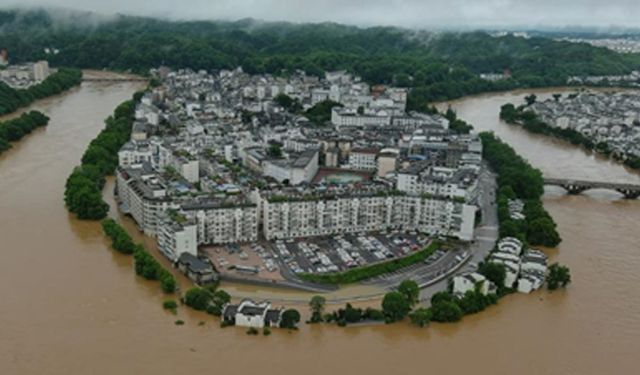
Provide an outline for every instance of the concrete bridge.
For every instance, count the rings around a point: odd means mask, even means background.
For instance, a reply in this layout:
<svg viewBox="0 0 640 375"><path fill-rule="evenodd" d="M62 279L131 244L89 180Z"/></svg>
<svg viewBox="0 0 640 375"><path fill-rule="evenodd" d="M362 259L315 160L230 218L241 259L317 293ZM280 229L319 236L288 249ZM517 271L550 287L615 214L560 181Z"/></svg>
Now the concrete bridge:
<svg viewBox="0 0 640 375"><path fill-rule="evenodd" d="M637 199L640 195L640 184L632 184L608 182L588 181L546 178L544 180L545 185L559 186L565 189L570 194L579 194L590 189L604 189L613 190L623 194L626 199Z"/></svg>

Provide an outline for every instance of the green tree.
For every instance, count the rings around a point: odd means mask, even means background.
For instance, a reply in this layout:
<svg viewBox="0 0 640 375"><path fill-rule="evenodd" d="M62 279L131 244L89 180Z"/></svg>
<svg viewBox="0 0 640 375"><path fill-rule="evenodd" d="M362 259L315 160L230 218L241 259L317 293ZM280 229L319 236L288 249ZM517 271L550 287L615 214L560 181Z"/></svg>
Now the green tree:
<svg viewBox="0 0 640 375"><path fill-rule="evenodd" d="M322 126L331 119L331 112L334 107L340 107L344 106L340 103L329 100L325 100L316 104L312 107L305 111L305 116L313 123L318 126Z"/></svg>
<svg viewBox="0 0 640 375"><path fill-rule="evenodd" d="M405 318L409 312L411 308L410 302L408 300L405 295L399 292L389 292L383 297L382 306L382 310L389 322L399 321Z"/></svg>
<svg viewBox="0 0 640 375"><path fill-rule="evenodd" d="M431 311L432 315L431 320L439 322L454 322L458 321L462 318L463 314L461 309L458 304L452 301L441 301L431 306Z"/></svg>
<svg viewBox="0 0 640 375"><path fill-rule="evenodd" d="M316 295L311 298L309 305L311 312L311 317L310 322L314 323L321 322L324 311L324 309L326 302L326 298L320 295Z"/></svg>
<svg viewBox="0 0 640 375"><path fill-rule="evenodd" d="M527 106L530 106L536 102L537 98L538 97L534 94L532 94L525 97L525 101Z"/></svg>
<svg viewBox="0 0 640 375"><path fill-rule="evenodd" d="M267 151L268 155L273 158L282 158L283 152L282 154L282 149L281 145L276 143L271 143Z"/></svg>
<svg viewBox="0 0 640 375"><path fill-rule="evenodd" d="M280 327L283 328L292 329L296 329L296 325L300 320L300 313L295 309L286 309L282 314L280 323Z"/></svg>
<svg viewBox="0 0 640 375"><path fill-rule="evenodd" d="M231 297L228 293L223 290L216 290L212 296L211 303L207 311L208 312L215 316L221 316L222 312L225 305L231 301Z"/></svg>
<svg viewBox="0 0 640 375"><path fill-rule="evenodd" d="M479 265L478 272L486 277L490 281L494 283L499 290L504 287L506 276L506 270L504 265L496 263L488 262L484 262Z"/></svg>
<svg viewBox="0 0 640 375"><path fill-rule="evenodd" d="M163 303L163 308L167 310L171 310L171 311L175 312L178 306L175 300L165 300Z"/></svg>
<svg viewBox="0 0 640 375"><path fill-rule="evenodd" d="M440 291L442 292L437 292L432 296L430 301L432 306L439 303L442 302L450 302L455 301L455 297L450 292L444 291Z"/></svg>
<svg viewBox="0 0 640 375"><path fill-rule="evenodd" d="M459 306L464 314L471 314L479 312L485 309L488 304L489 304L489 300L478 290L468 290L464 295L464 296L457 301L458 306Z"/></svg>
<svg viewBox="0 0 640 375"><path fill-rule="evenodd" d="M547 277L547 285L549 290L555 290L561 287L566 287L571 281L571 277L569 268L565 266L559 265L558 263L554 263L549 267L549 271Z"/></svg>
<svg viewBox="0 0 640 375"><path fill-rule="evenodd" d="M420 289L418 285L415 281L411 280L405 280L401 282L398 288L398 291L403 294L412 307L419 302Z"/></svg>
<svg viewBox="0 0 640 375"><path fill-rule="evenodd" d="M187 306L191 307L196 310L203 311L207 309L211 303L213 296L211 292L205 289L197 287L193 287L187 291L184 298L184 302Z"/></svg>
<svg viewBox="0 0 640 375"><path fill-rule="evenodd" d="M548 247L556 247L560 242L560 238L556 229L556 225L551 218L545 218L538 218L528 223L528 230L527 237L528 241L532 246L540 245Z"/></svg>

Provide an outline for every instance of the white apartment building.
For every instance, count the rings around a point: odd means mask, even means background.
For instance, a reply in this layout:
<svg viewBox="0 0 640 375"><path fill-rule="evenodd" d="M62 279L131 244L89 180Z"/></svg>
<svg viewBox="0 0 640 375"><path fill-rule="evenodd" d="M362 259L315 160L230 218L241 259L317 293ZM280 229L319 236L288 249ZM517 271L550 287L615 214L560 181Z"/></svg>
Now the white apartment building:
<svg viewBox="0 0 640 375"><path fill-rule="evenodd" d="M186 221L182 223L178 223L170 218L167 218L160 223L157 239L159 249L166 257L172 261L176 261L183 253L188 253L197 257L197 248L198 244L197 235L197 227L194 221Z"/></svg>
<svg viewBox="0 0 640 375"><path fill-rule="evenodd" d="M320 144L318 141L310 140L300 137L288 137L284 139L284 150L289 151L298 152L302 152L311 149L316 149L320 148Z"/></svg>
<svg viewBox="0 0 640 375"><path fill-rule="evenodd" d="M358 114L357 109L350 108L332 107L331 124L337 127L348 126L386 126L391 124L391 114L384 110L381 110L373 114Z"/></svg>
<svg viewBox="0 0 640 375"><path fill-rule="evenodd" d="M377 157L379 150L373 149L353 148L349 156L349 168L354 170L375 171L377 168Z"/></svg>
<svg viewBox="0 0 640 375"><path fill-rule="evenodd" d="M164 185L156 176L152 171L145 168L126 168L118 167L116 172L117 184L117 198L120 205L120 209L123 213L131 215L141 230L147 235L156 238L162 217L169 206L170 201L167 196L166 189Z"/></svg>
<svg viewBox="0 0 640 375"><path fill-rule="evenodd" d="M278 196L268 197L263 200L263 230L265 238L269 240L334 234L385 230L389 229L416 230L434 235L450 236L465 240L473 239L475 207L451 201L436 199L427 199L415 196L351 196L319 197L315 198Z"/></svg>
<svg viewBox="0 0 640 375"><path fill-rule="evenodd" d="M44 60L43 61L39 61L33 64L32 69L32 75L34 80L40 82L44 80L49 76L50 72L48 61Z"/></svg>
<svg viewBox="0 0 640 375"><path fill-rule="evenodd" d="M183 177L188 181L192 183L196 183L200 181L199 166L199 159L183 158L174 158L174 164L176 168Z"/></svg>
<svg viewBox="0 0 640 375"><path fill-rule="evenodd" d="M220 201L212 201L210 202L195 202L184 204L180 207L184 213L195 220L197 228L197 238L199 244L220 244L257 241L258 237L258 209L257 205L246 203L227 203Z"/></svg>
<svg viewBox="0 0 640 375"><path fill-rule="evenodd" d="M118 152L118 157L119 163L118 165L124 168L136 168L140 167L145 163L153 164L153 155L152 148L148 142L140 141L130 141L123 145L121 149Z"/></svg>
<svg viewBox="0 0 640 375"><path fill-rule="evenodd" d="M478 179L475 170L471 169L455 169L443 167L436 167L423 163L416 163L398 172L397 177L397 190L412 194L426 194L454 199L455 198L462 199L466 202L471 202L475 200L478 195Z"/></svg>

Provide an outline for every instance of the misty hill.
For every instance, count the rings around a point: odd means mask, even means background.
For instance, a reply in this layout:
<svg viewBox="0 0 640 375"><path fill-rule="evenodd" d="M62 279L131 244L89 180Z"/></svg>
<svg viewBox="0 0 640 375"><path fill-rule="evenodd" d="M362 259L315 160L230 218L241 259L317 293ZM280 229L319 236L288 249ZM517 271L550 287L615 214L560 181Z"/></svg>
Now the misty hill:
<svg viewBox="0 0 640 375"><path fill-rule="evenodd" d="M232 68L240 65L250 73L280 73L284 70L302 69L312 74L321 74L324 70L347 69L355 72L371 83L391 83L414 87L409 104L414 108L421 108L425 100L441 100L484 91L524 87L564 85L569 75L596 75L623 74L640 68L640 55L621 55L606 49L542 38L526 39L512 36L494 37L482 32L464 33L436 33L388 27L361 28L330 23L314 24L269 23L249 19L233 22L211 21L180 22L128 16L103 17L92 13L35 10L26 12L0 11L0 47L7 47L14 62L47 58L52 65L86 68L103 68L141 72L162 64L176 68L213 69ZM512 78L490 83L477 77L481 73L502 73L506 68L512 72ZM45 48L58 49L59 54L45 54Z"/></svg>

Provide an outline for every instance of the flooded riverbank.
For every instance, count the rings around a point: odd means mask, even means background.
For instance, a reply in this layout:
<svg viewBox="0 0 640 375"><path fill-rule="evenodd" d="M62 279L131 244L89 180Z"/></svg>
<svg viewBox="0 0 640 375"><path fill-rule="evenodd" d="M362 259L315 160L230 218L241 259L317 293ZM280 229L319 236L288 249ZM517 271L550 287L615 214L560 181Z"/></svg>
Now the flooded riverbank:
<svg viewBox="0 0 640 375"><path fill-rule="evenodd" d="M635 372L635 351L640 335L640 256L638 223L640 219L640 201L622 201L617 194L598 190L582 196L565 196L561 190L550 189L544 199L545 206L554 217L564 240L558 249L548 251L552 261L559 261L572 269L573 284L564 291L509 296L494 307L454 325L435 324L422 330L405 324L345 328L301 325L299 333L274 330L270 337L248 336L242 328L220 329L215 318L180 307L177 317L161 309L165 297L156 285L135 276L131 258L110 251L98 223L77 221L67 213L62 199L65 180L114 108L142 86L131 83L111 84L85 83L79 88L31 106L52 117L48 127L35 131L0 157L0 328L0 374L81 374L148 373L161 374L219 372L226 374L257 372L268 374L318 374L356 372L371 374L412 374L428 372L498 374L597 374ZM464 99L452 103L460 117L474 124L478 130L493 130L548 176L636 181L640 178L615 164L553 140L529 134L498 121L499 106L505 102L517 100L522 94L501 93ZM238 294L261 295L276 300L282 294L298 294L249 286L224 285L226 289ZM176 318L186 321L184 326L173 325ZM129 221L128 230L136 232Z"/></svg>

